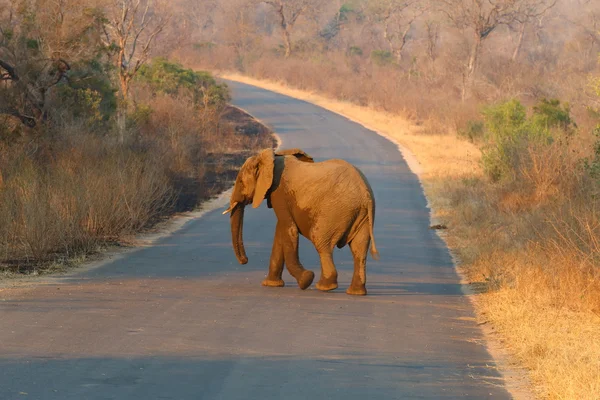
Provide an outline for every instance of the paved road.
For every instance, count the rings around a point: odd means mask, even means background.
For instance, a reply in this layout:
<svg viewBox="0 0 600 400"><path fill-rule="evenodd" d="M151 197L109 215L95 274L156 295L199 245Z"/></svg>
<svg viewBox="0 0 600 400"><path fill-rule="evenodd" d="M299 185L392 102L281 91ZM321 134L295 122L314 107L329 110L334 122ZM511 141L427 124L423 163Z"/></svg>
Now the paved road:
<svg viewBox="0 0 600 400"><path fill-rule="evenodd" d="M228 218L221 215L222 208L193 221L152 247L144 248L94 270L31 287L8 289L0 292L0 399L344 399L398 399L509 398L473 319L473 311L464 295L443 242L428 227L428 210L418 182L392 143L345 119L312 105L245 85L232 83L235 103L271 125L281 136L284 147L300 147L317 159L340 157L359 165L371 182L377 202L375 234L382 261L367 261L369 296L356 298L343 293L351 280L352 263L348 247L333 254L340 272L340 288L334 292L300 291L285 271L286 288L264 288L259 285L266 273L276 217L264 206L246 211L245 242L250 262L243 267L237 264L230 244ZM303 264L318 272L318 256L304 238L300 245Z"/></svg>

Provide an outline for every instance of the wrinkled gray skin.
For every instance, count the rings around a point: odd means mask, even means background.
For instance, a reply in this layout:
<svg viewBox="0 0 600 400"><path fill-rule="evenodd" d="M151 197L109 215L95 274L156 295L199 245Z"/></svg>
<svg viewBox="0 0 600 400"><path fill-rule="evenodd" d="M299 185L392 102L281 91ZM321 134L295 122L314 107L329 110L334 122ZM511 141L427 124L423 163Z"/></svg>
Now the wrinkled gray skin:
<svg viewBox="0 0 600 400"><path fill-rule="evenodd" d="M318 290L328 291L338 288L337 273L332 256L335 245L340 248L349 244L354 260L354 271L352 281L346 293L354 295L366 295L366 255L370 245L373 258L379 259L373 236L375 204L373 193L365 177L357 168L343 160L335 159L314 163L312 158L300 149L292 149L275 152L269 148L255 156L248 158L239 171L230 201L230 208L224 213L231 212L232 243L236 257L242 265L248 262L243 243L243 218L245 205L252 203L255 209L266 197L269 208L273 208L277 217L276 229L267 278L261 283L265 286L278 287L284 286L282 275L284 262L290 274L297 280L300 289L305 289L310 286L314 278L314 272L305 269L299 261L298 250L299 234L303 235L313 243L320 256L321 276L316 286Z"/></svg>

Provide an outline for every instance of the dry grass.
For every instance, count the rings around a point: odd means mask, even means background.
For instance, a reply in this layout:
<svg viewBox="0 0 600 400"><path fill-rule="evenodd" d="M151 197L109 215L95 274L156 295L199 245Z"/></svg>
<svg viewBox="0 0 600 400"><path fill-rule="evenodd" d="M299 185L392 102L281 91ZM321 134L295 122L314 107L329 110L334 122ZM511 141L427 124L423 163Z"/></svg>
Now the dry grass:
<svg viewBox="0 0 600 400"><path fill-rule="evenodd" d="M500 335L505 338L510 351L531 371L531 375L537 387L537 393L540 398L561 399L576 399L587 400L598 399L600 395L600 344L600 318L596 315L573 311L538 302L539 295L536 290L531 297L526 291L514 289L504 289L482 297L480 306Z"/></svg>
<svg viewBox="0 0 600 400"><path fill-rule="evenodd" d="M93 137L87 137L86 143L70 144L62 143L60 151L55 148L51 158L42 162L26 155L26 149L10 148L14 152L9 159L4 159L4 185L0 195L0 239L1 259L6 267L17 271L34 270L45 263L54 261L58 258L70 258L78 254L92 252L103 243L111 242L137 231L148 224L151 220L168 209L173 198L173 192L165 172L156 161L136 153L105 145Z"/></svg>
<svg viewBox="0 0 600 400"><path fill-rule="evenodd" d="M525 149L517 183L494 186L484 178L480 165L481 153L476 146L447 134L434 134L406 121L406 117L327 98L316 93L289 88L284 83L254 79L226 72L223 77L254 85L308 101L345 116L395 140L412 153L412 167L420 176L435 217L450 227L445 238L459 260L459 267L469 281L484 290L477 295L475 303L480 320L491 324L515 360L529 370L537 397L556 399L600 399L600 284L599 253L600 222L597 201L593 195L594 183L584 176L579 168L581 150L573 145L563 146L558 143L550 147Z"/></svg>
<svg viewBox="0 0 600 400"><path fill-rule="evenodd" d="M270 132L239 111L225 106L197 109L189 97L156 94L137 88L137 107L130 113L124 142L118 141L115 132L104 129L93 130L77 120L66 120L36 137L14 135L14 142L0 141L0 275L45 272L94 252L105 245L125 242L133 235L175 212L191 210L203 201L223 190L234 180L237 170L249 153L272 144Z"/></svg>
<svg viewBox="0 0 600 400"><path fill-rule="evenodd" d="M495 328L518 361L530 370L539 397L555 399L598 399L600 380L600 279L598 238L600 234L597 202L588 190L595 184L582 178L572 149L555 144L544 149L530 148L524 151L530 160L522 167L520 179L510 184L492 185L479 175L463 181L441 180L431 185L429 193L434 209L442 211L444 222L451 227L446 240L459 256L461 267L470 281L487 290L478 297L478 313Z"/></svg>

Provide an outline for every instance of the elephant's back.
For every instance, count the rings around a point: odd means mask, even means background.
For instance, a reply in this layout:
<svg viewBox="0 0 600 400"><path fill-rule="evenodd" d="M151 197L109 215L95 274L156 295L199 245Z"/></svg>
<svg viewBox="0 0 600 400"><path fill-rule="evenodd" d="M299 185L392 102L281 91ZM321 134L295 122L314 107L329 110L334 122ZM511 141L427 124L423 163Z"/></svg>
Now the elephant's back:
<svg viewBox="0 0 600 400"><path fill-rule="evenodd" d="M285 186L292 190L299 204L313 207L318 203L322 206L333 201L343 207L355 207L359 204L364 205L368 202L372 202L373 196L372 190L365 177L359 169L347 161L340 159L332 159L314 163L309 163L297 160L293 157L286 157L283 178Z"/></svg>
<svg viewBox="0 0 600 400"><path fill-rule="evenodd" d="M309 163L292 160L299 168L294 174L294 178L299 185L298 186L314 194L320 193L326 198L334 195L343 196L343 198L337 198L338 201L348 200L353 202L360 201L367 192L372 200L373 194L370 186L363 173L356 167L347 161L340 159L331 159L315 163Z"/></svg>
<svg viewBox="0 0 600 400"><path fill-rule="evenodd" d="M313 163L307 163L286 157L285 164L286 173L282 174L282 183L286 192L291 194L294 204L292 212L296 220L301 220L305 218L310 221L310 228L305 227L301 231L311 239L316 246L345 245L367 219L370 208L373 212L374 203L372 191L362 173L354 166L346 161L339 159L334 159Z"/></svg>
<svg viewBox="0 0 600 400"><path fill-rule="evenodd" d="M369 193L372 200L373 198L373 194L372 189L366 177L359 168L352 164L344 160L340 159L332 159L321 162L322 163L331 165L332 168L337 169L340 173L344 171L343 173L347 174L350 179L354 182L355 186L365 190Z"/></svg>

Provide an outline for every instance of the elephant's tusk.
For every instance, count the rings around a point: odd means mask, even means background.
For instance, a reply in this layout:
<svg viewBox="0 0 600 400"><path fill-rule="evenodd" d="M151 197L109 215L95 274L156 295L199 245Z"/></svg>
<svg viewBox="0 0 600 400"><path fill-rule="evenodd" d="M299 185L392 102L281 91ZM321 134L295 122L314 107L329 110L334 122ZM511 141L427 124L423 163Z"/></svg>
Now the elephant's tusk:
<svg viewBox="0 0 600 400"><path fill-rule="evenodd" d="M235 203L231 204L229 208L222 213L224 215L231 212L236 206L237 206L238 202L233 202Z"/></svg>

